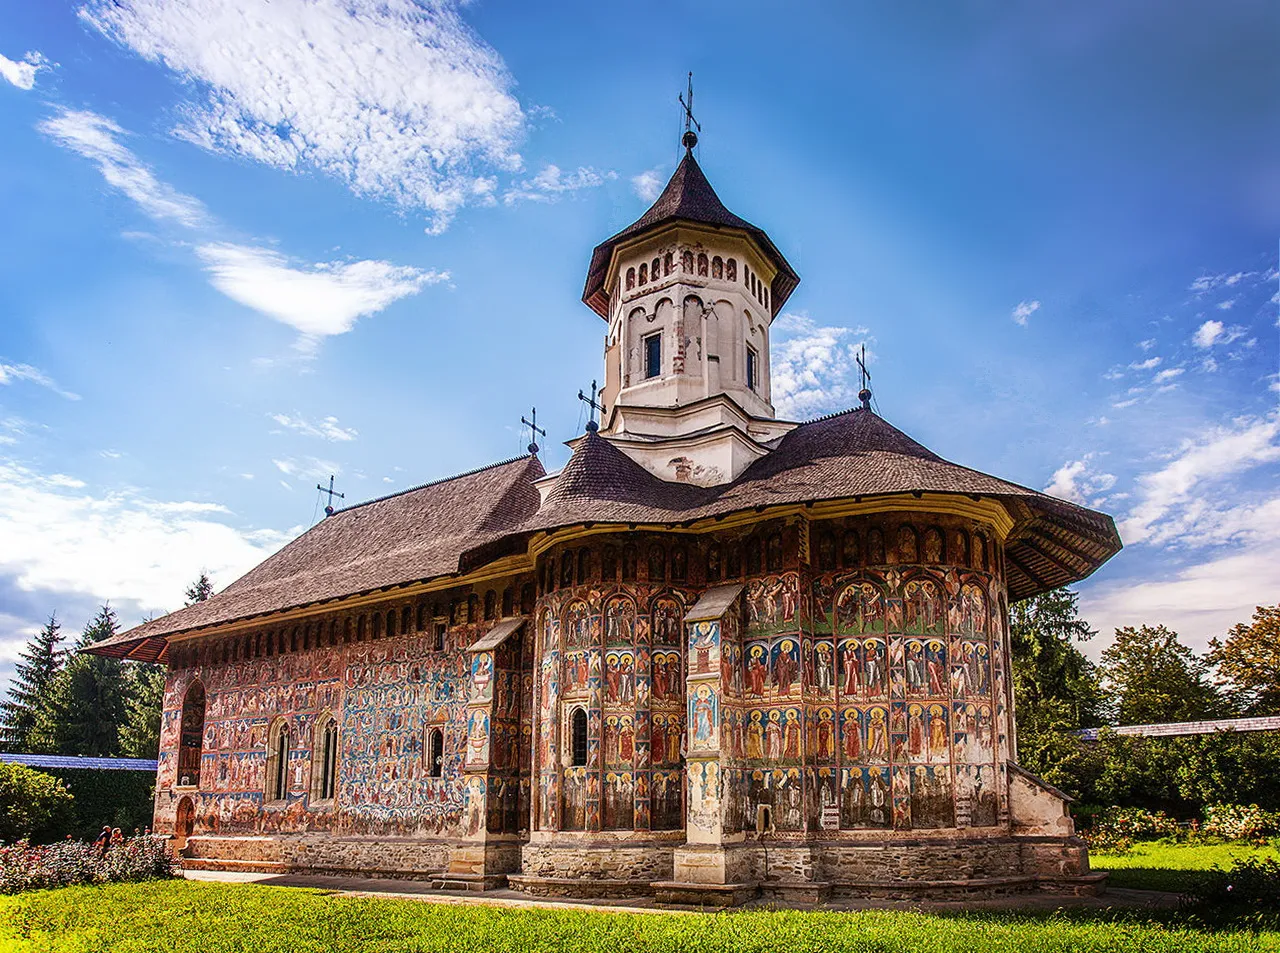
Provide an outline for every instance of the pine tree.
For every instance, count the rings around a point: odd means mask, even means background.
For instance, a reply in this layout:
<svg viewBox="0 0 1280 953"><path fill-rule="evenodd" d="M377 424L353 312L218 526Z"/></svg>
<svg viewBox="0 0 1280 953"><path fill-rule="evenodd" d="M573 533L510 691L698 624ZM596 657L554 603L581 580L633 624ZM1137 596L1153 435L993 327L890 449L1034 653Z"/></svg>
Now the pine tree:
<svg viewBox="0 0 1280 953"><path fill-rule="evenodd" d="M114 756L119 754L119 731L125 715L126 672L121 660L77 652L51 682L35 711L35 722L30 736L32 749L41 753L95 756ZM85 629L75 648L79 650L108 638L119 630L118 618L109 605L104 605Z"/></svg>
<svg viewBox="0 0 1280 953"><path fill-rule="evenodd" d="M125 701L125 718L119 733L121 754L127 757L154 759L158 755L162 708L166 677L165 667L157 664L131 662L127 676L127 693Z"/></svg>
<svg viewBox="0 0 1280 953"><path fill-rule="evenodd" d="M0 742L7 751L28 752L30 748L30 736L35 724L36 710L54 678L64 665L66 652L58 646L62 640L59 623L54 612L39 633L30 640L20 656L6 701L0 704Z"/></svg>
<svg viewBox="0 0 1280 953"><path fill-rule="evenodd" d="M206 601L214 594L214 589L211 581L206 571L202 570L197 580L185 591L186 600L186 606L190 606L196 603Z"/></svg>

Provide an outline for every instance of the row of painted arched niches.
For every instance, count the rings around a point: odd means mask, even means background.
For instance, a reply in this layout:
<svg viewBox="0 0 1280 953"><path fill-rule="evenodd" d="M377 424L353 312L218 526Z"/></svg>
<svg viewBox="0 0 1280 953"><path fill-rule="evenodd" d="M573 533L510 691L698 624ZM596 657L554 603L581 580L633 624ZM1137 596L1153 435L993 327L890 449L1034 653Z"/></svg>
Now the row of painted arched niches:
<svg viewBox="0 0 1280 953"><path fill-rule="evenodd" d="M445 630L450 626L495 620L533 612L535 587L528 582L517 591L513 586L500 591L492 589L443 602L425 601L318 622L305 623L228 638L189 648L171 649L169 663L176 667L191 666L203 661L208 664L223 664L404 635L434 634L437 648L443 651Z"/></svg>
<svg viewBox="0 0 1280 953"><path fill-rule="evenodd" d="M985 534L961 529L946 530L938 526L928 526L921 530L908 523L902 523L886 538L886 532L877 526L860 533L852 528L820 528L813 533L813 565L819 571L856 568L894 563L905 565L918 564L949 565L990 572L996 570L999 550Z"/></svg>
<svg viewBox="0 0 1280 953"><path fill-rule="evenodd" d="M690 250L684 250L681 256L681 273L731 282L738 282L738 261L734 257L723 258L719 255L709 256L703 251L696 255ZM651 262L629 267L625 274L625 291L631 291L671 275L674 270L674 253L668 252L660 257L654 257ZM742 281L749 291L763 307L769 308L769 289L744 262L742 269Z"/></svg>

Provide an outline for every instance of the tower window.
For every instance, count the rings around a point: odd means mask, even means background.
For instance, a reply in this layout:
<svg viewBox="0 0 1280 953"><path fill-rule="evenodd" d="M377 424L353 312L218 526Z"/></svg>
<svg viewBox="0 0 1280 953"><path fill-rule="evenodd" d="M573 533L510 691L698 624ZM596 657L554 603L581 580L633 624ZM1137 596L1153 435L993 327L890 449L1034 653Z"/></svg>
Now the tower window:
<svg viewBox="0 0 1280 953"><path fill-rule="evenodd" d="M758 356L756 350L752 347L748 345L746 359L746 379L747 387L754 392L757 388L758 378Z"/></svg>
<svg viewBox="0 0 1280 953"><path fill-rule="evenodd" d="M652 378L660 376L662 371L662 360L661 333L655 333L644 338L645 372L645 378Z"/></svg>
<svg viewBox="0 0 1280 953"><path fill-rule="evenodd" d="M571 729L571 753L573 766L585 766L587 762L587 714L583 708L578 708L573 711Z"/></svg>

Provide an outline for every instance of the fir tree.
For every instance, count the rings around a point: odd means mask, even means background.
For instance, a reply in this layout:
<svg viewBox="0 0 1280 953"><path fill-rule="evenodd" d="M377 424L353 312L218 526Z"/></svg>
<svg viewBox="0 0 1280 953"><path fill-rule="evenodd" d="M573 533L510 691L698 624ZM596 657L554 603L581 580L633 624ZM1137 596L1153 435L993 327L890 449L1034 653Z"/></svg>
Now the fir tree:
<svg viewBox="0 0 1280 953"><path fill-rule="evenodd" d="M0 742L8 751L26 752L30 750L30 736L35 724L36 710L65 661L65 651L60 648L62 638L55 612L36 636L30 640L20 656L6 701L0 704Z"/></svg>
<svg viewBox="0 0 1280 953"><path fill-rule="evenodd" d="M206 571L202 570L197 580L185 591L186 600L186 606L190 606L196 603L205 601L211 597L214 593L213 585Z"/></svg>
<svg viewBox="0 0 1280 953"><path fill-rule="evenodd" d="M121 754L130 757L154 759L158 754L162 707L166 678L165 668L157 664L143 663L132 663L129 668L124 720L119 733Z"/></svg>
<svg viewBox="0 0 1280 953"><path fill-rule="evenodd" d="M77 651L51 682L35 713L35 722L30 737L32 749L41 753L95 756L114 756L119 754L119 730L125 714L126 673L122 661ZM79 650L110 637L119 630L118 618L109 605L104 605L85 629L76 646Z"/></svg>

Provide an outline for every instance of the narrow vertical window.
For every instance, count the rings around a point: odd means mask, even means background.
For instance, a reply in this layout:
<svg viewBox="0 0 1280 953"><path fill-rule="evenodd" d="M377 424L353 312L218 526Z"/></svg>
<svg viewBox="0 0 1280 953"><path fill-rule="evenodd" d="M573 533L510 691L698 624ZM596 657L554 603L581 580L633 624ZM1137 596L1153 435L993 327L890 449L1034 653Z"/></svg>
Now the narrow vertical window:
<svg viewBox="0 0 1280 953"><path fill-rule="evenodd" d="M644 338L645 378L652 378L660 376L662 372L661 332L650 335Z"/></svg>
<svg viewBox="0 0 1280 953"><path fill-rule="evenodd" d="M184 701L181 718L178 766L178 780L180 786L198 786L200 782L200 773L203 745L206 703L205 690L200 682L195 682L189 687Z"/></svg>
<svg viewBox="0 0 1280 953"><path fill-rule="evenodd" d="M288 762L290 746L289 728L283 720L277 723L269 740L267 766L266 800L271 801L283 800L287 797L288 785Z"/></svg>
<svg viewBox="0 0 1280 953"><path fill-rule="evenodd" d="M571 742L572 766L585 766L587 762L587 715L585 709L578 708L573 711L571 731L572 735Z"/></svg>
<svg viewBox="0 0 1280 953"><path fill-rule="evenodd" d="M441 777L443 770L443 731L437 728L430 731L427 748L429 777Z"/></svg>
<svg viewBox="0 0 1280 953"><path fill-rule="evenodd" d="M748 344L746 359L746 379L747 387L754 392L757 388L757 368L758 356L756 350Z"/></svg>
<svg viewBox="0 0 1280 953"><path fill-rule="evenodd" d="M443 651L445 647L446 624L442 622L435 624L434 641L434 651Z"/></svg>
<svg viewBox="0 0 1280 953"><path fill-rule="evenodd" d="M321 788L321 798L327 800L332 799L335 795L337 770L337 738L338 732L336 720L330 719L325 726L323 738L323 770Z"/></svg>

